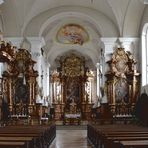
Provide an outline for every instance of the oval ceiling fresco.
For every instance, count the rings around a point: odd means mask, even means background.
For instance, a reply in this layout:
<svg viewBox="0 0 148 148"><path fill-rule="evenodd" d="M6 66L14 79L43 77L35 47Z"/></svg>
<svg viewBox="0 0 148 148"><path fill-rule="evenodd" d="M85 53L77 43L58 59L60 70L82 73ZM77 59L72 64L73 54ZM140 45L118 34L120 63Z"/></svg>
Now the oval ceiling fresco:
<svg viewBox="0 0 148 148"><path fill-rule="evenodd" d="M87 42L89 38L89 36L86 30L81 26L77 24L68 24L66 25L61 28L60 29L57 34L57 38L58 42L65 44L78 44L83 45L83 43Z"/></svg>

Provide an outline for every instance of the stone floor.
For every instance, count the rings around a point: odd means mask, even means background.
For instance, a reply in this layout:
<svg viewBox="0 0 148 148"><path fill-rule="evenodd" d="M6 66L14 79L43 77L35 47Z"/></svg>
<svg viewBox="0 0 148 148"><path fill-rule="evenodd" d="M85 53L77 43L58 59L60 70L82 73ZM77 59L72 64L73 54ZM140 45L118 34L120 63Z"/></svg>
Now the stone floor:
<svg viewBox="0 0 148 148"><path fill-rule="evenodd" d="M56 133L56 137L54 141L52 143L49 148L92 148L92 147L87 141L87 130L75 130L67 129L69 130L63 129L65 130L57 130Z"/></svg>

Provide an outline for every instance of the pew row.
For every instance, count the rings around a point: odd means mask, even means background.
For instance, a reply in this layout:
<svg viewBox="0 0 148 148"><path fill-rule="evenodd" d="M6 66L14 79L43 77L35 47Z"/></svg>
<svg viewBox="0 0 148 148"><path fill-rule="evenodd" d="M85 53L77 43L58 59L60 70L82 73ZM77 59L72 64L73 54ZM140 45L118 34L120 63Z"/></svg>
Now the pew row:
<svg viewBox="0 0 148 148"><path fill-rule="evenodd" d="M137 125L104 125L100 126L89 124L88 124L87 128L87 132L88 140L97 148L132 148L141 148L148 147L148 128L136 126Z"/></svg>
<svg viewBox="0 0 148 148"><path fill-rule="evenodd" d="M29 125L25 126L12 126L0 127L0 148L48 148L49 146L56 136L56 126L55 124L51 124L51 125L42 126L38 125L30 126Z"/></svg>

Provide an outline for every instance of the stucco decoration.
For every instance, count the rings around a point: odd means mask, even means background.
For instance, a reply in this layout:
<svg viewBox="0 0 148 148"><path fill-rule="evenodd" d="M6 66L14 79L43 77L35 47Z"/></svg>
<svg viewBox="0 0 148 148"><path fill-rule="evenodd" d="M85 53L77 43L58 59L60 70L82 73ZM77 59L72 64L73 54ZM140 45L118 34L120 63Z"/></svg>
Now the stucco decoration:
<svg viewBox="0 0 148 148"><path fill-rule="evenodd" d="M77 24L68 24L64 26L58 31L57 36L57 38L58 42L66 44L78 44L83 45L83 43L88 41L89 37L87 31L81 26Z"/></svg>

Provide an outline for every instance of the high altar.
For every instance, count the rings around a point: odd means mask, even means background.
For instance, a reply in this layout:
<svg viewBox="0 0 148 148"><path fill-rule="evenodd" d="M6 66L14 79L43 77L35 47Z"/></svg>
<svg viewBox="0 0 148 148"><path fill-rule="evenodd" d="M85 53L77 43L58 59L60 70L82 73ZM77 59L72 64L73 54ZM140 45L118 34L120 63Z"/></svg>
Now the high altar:
<svg viewBox="0 0 148 148"><path fill-rule="evenodd" d="M60 65L57 70L58 72L52 75L51 81L52 85L52 91L53 105L55 109L55 120L65 120L69 117L73 118L77 116L78 120L80 118L86 120L90 120L91 116L91 106L92 108L91 92L86 91L86 87L88 80L88 78L89 74L88 69L85 64L85 60L84 57L81 57L72 53L65 57L61 57L59 61ZM71 111L71 106L72 102L75 103L75 110Z"/></svg>

